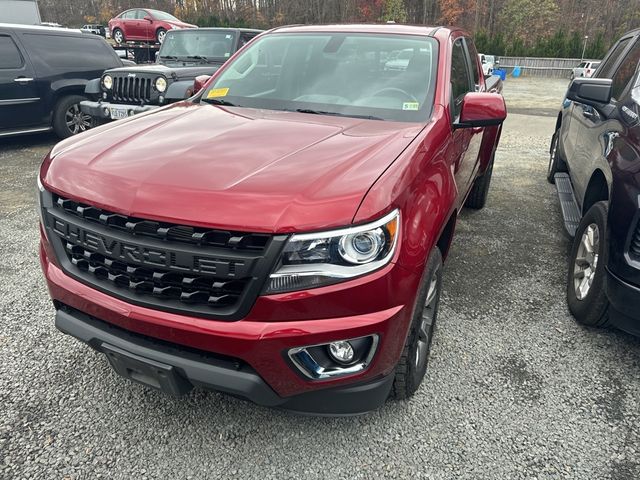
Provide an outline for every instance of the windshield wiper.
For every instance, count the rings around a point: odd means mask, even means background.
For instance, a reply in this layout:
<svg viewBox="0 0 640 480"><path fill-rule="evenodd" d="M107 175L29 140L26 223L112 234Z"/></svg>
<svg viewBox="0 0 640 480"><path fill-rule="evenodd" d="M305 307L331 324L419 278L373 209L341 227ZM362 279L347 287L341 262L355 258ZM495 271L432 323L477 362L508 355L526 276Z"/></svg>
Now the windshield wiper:
<svg viewBox="0 0 640 480"><path fill-rule="evenodd" d="M161 59L175 60L179 60L179 57L170 55L161 55L160 58Z"/></svg>
<svg viewBox="0 0 640 480"><path fill-rule="evenodd" d="M384 120L383 118L375 116L365 115L349 114L337 112L324 111L320 110L308 109L297 109L294 111L301 113L324 115L337 116L357 118L375 120Z"/></svg>
<svg viewBox="0 0 640 480"><path fill-rule="evenodd" d="M238 106L233 103L223 99L219 98L204 98L201 100L211 104L227 106Z"/></svg>
<svg viewBox="0 0 640 480"><path fill-rule="evenodd" d="M186 58L191 59L202 60L206 61L209 59L205 56L199 55L188 55L190 56L186 56Z"/></svg>

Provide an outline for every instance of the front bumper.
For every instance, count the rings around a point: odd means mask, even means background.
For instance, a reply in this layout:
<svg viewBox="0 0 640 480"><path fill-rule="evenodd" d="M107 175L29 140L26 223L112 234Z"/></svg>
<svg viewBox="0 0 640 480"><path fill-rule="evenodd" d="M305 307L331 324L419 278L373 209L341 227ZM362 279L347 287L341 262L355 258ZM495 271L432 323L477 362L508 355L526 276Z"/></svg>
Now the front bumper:
<svg viewBox="0 0 640 480"><path fill-rule="evenodd" d="M160 108L160 105L149 105L141 106L137 105L115 104L108 102L97 102L86 100L79 103L82 112L95 118L102 120L111 120L110 107L127 107L130 116L146 112Z"/></svg>
<svg viewBox="0 0 640 480"><path fill-rule="evenodd" d="M610 319L613 324L620 329L634 335L640 336L640 310L637 305L640 305L640 288L626 282L607 269L607 296L610 302Z"/></svg>
<svg viewBox="0 0 640 480"><path fill-rule="evenodd" d="M76 337L101 351L113 346L131 354L175 368L189 386L198 385L243 397L262 405L275 406L318 414L355 414L374 409L383 403L390 389L396 364L403 348L419 277L394 263L365 277L341 284L300 292L260 297L247 317L238 321L216 321L160 311L131 304L96 290L66 275L57 265L50 261L51 247L44 239L41 245L41 261L51 296L59 310L55 321L59 329ZM291 348L365 336L378 334L379 340L375 356L364 371L347 376L320 380L307 379L292 363L287 354ZM216 357L230 357L247 367L240 370L209 368L209 360L187 369L180 358L166 358L168 352L161 342L166 342L181 357L191 351ZM155 343L156 347L142 350L128 336L135 336ZM364 305L373 307L369 312L354 314Z"/></svg>

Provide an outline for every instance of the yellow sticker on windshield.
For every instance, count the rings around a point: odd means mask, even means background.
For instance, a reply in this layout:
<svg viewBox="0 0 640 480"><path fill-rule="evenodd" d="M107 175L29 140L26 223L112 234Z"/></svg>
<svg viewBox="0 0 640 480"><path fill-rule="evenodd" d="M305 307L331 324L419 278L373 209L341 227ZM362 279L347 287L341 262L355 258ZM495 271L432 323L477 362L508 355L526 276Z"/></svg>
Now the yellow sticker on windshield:
<svg viewBox="0 0 640 480"><path fill-rule="evenodd" d="M229 88L216 88L218 89L213 89L208 92L207 97L208 98L224 97L228 94Z"/></svg>
<svg viewBox="0 0 640 480"><path fill-rule="evenodd" d="M402 108L402 110L408 110L415 111L419 110L419 103L417 102L404 102Z"/></svg>

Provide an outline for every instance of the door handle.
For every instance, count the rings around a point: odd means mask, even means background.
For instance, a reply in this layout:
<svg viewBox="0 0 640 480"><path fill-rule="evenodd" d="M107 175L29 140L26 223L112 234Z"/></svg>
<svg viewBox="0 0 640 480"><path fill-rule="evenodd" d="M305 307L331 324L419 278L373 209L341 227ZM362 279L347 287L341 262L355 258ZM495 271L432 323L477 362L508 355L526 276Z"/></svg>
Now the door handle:
<svg viewBox="0 0 640 480"><path fill-rule="evenodd" d="M14 79L14 82L21 83L21 84L24 83L33 82L34 80L33 78L25 77L19 77Z"/></svg>

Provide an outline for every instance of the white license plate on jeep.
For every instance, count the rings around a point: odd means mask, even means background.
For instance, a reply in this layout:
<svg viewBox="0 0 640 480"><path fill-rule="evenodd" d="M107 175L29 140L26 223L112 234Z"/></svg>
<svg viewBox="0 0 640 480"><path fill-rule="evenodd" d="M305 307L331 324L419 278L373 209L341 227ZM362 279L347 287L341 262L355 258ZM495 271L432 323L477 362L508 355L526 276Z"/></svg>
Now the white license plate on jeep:
<svg viewBox="0 0 640 480"><path fill-rule="evenodd" d="M126 118L129 116L128 113L128 109L125 107L111 106L110 109L110 113L111 119L115 120L120 119Z"/></svg>

